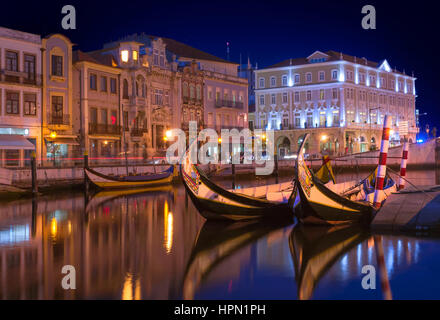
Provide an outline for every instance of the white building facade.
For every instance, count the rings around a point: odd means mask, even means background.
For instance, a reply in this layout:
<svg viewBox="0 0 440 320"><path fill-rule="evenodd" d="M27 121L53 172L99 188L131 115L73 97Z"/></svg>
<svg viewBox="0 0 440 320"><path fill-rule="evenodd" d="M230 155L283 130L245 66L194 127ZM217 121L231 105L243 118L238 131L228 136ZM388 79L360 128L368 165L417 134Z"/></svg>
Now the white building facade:
<svg viewBox="0 0 440 320"><path fill-rule="evenodd" d="M391 145L398 145L405 137L411 142L415 142L417 130L415 119L415 78L392 69L386 60L379 64L363 58L359 58L332 51L324 52L317 51L306 58L289 59L273 66L255 71L256 97L255 128L274 129L279 154L295 151L304 133L308 131L311 135L307 148L310 155L323 153L340 155L350 153L362 152L379 148L384 117L388 113L392 118ZM405 132L399 131L399 127L409 127Z"/></svg>

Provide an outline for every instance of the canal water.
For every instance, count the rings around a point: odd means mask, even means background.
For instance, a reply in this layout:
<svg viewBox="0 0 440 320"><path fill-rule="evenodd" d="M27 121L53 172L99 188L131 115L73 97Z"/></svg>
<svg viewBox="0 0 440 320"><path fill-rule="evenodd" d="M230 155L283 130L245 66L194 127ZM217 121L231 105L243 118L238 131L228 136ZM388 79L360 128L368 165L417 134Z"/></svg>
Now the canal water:
<svg viewBox="0 0 440 320"><path fill-rule="evenodd" d="M0 299L321 299L440 299L440 239L399 235L377 235L355 228L328 228L246 222L240 223L208 223L202 218L186 195L182 185L160 187L153 191L132 193L101 193L91 197L81 193L59 194L41 197L37 201L27 200L0 203ZM75 266L76 275L76 290L64 290L60 284L65 275L60 272L65 265ZM419 185L436 184L434 171L409 172L409 179ZM375 267L376 290L366 290L362 288L363 270L368 264ZM238 186L268 183L263 178L252 181L237 181ZM221 181L226 186L231 182Z"/></svg>

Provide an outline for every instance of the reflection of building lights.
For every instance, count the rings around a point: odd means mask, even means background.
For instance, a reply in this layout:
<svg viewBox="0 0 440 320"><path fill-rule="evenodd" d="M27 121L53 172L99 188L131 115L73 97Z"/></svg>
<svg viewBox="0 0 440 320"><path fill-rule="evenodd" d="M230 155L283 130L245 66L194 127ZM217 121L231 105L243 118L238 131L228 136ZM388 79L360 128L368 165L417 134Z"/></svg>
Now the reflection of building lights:
<svg viewBox="0 0 440 320"><path fill-rule="evenodd" d="M50 229L51 227L51 233L52 237L56 237L57 233L57 220L54 218L51 219L51 224Z"/></svg>
<svg viewBox="0 0 440 320"><path fill-rule="evenodd" d="M68 221L68 233L70 234L72 230L72 226L71 221Z"/></svg>
<svg viewBox="0 0 440 320"><path fill-rule="evenodd" d="M128 273L125 278L125 280L122 292L122 300L133 300L132 287L132 275L129 273Z"/></svg>
<svg viewBox="0 0 440 320"><path fill-rule="evenodd" d="M166 250L166 253L170 253L172 248L173 240L173 213L169 211L168 204L167 200L166 202L165 200L164 207L164 246Z"/></svg>

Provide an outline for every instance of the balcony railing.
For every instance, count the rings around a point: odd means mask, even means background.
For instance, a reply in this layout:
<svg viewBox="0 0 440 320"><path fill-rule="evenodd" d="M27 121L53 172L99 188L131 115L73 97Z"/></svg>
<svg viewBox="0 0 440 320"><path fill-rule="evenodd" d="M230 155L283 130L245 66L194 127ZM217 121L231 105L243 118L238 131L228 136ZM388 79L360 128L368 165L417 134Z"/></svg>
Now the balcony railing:
<svg viewBox="0 0 440 320"><path fill-rule="evenodd" d="M89 123L89 134L101 134L116 135L120 135L121 133L121 126L109 124L103 124Z"/></svg>
<svg viewBox="0 0 440 320"><path fill-rule="evenodd" d="M187 97L183 97L182 99L184 104L193 104L198 105L202 103L202 100L200 99L193 98Z"/></svg>
<svg viewBox="0 0 440 320"><path fill-rule="evenodd" d="M42 75L40 74L34 74L36 73L29 74L24 72L12 71L3 69L1 70L0 71L0 82L13 83L15 83L29 85L41 86L42 84Z"/></svg>
<svg viewBox="0 0 440 320"><path fill-rule="evenodd" d="M50 125L69 125L70 123L70 115L68 114L51 114L49 113L47 118Z"/></svg>
<svg viewBox="0 0 440 320"><path fill-rule="evenodd" d="M235 101L231 100L227 100L221 99L223 100L216 100L215 103L215 107L217 108L226 107L230 108L243 109L243 102Z"/></svg>

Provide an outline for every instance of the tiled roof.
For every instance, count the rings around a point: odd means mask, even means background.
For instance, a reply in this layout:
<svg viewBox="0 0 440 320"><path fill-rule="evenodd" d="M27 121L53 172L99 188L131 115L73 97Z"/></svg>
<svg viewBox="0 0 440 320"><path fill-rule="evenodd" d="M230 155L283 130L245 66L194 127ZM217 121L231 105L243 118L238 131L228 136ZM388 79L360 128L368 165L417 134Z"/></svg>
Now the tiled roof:
<svg viewBox="0 0 440 320"><path fill-rule="evenodd" d="M77 62L84 61L102 65L107 66L113 67L112 63L113 59L114 59L112 55L108 54L102 54L98 52L94 52L86 53L79 50L77 50L73 52L73 63Z"/></svg>
<svg viewBox="0 0 440 320"><path fill-rule="evenodd" d="M362 65L366 65L373 68L377 68L381 65L376 62L368 60L364 58L356 57L343 53L331 50L326 52L323 52L329 56L328 61L337 61L342 59L342 60ZM271 68L275 68L288 66L293 65L293 66L298 65L310 64L306 57L298 58L287 59L276 64L267 67L267 69ZM393 70L393 72L403 74L402 72Z"/></svg>
<svg viewBox="0 0 440 320"><path fill-rule="evenodd" d="M211 54L195 48L183 43L173 39L169 38L162 37L150 35L143 33L141 34L134 34L121 39L121 41L130 41L128 40L144 43L147 45L150 45L151 41L155 39L161 38L166 45L166 49L170 52L184 58L196 59L212 61L224 63L238 64L218 57Z"/></svg>

